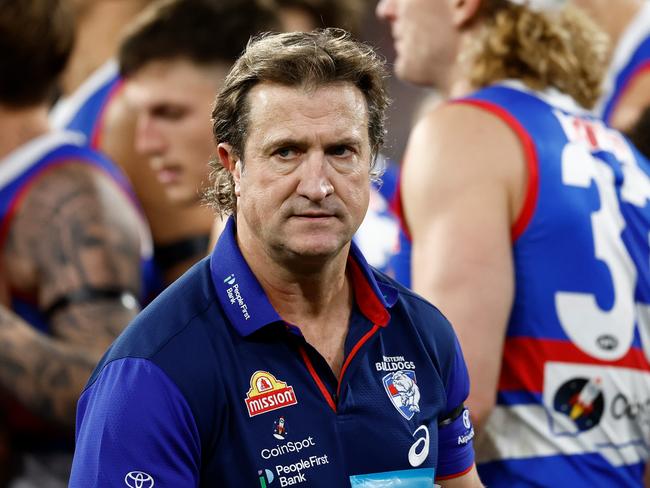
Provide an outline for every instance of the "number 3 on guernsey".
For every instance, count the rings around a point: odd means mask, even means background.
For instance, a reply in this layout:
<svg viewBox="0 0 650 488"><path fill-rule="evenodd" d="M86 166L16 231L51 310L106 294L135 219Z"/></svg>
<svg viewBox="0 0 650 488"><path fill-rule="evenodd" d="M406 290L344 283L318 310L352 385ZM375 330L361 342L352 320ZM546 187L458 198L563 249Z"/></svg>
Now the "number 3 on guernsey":
<svg viewBox="0 0 650 488"><path fill-rule="evenodd" d="M572 142L565 146L562 156L562 168L563 184L574 187L589 188L594 182L600 199L600 208L591 214L591 226L593 234L595 257L607 266L611 277L614 296L613 305L610 310L603 310L599 306L593 293L556 292L555 303L559 319L565 331L574 344L592 357L604 360L616 360L622 358L629 350L633 340L635 322L639 325L646 355L650 355L650 304L634 303L634 295L640 271L644 280L650 273L650 262L639 264L646 269L638 270L622 238L626 223L621 212L620 203L615 189L613 169L603 160L590 153L589 149L583 144ZM650 182L646 174L639 169L633 158L627 158L622 162L625 182L621 192L621 202L643 207L650 198ZM599 347L598 338L605 336L614 337L610 348Z"/></svg>

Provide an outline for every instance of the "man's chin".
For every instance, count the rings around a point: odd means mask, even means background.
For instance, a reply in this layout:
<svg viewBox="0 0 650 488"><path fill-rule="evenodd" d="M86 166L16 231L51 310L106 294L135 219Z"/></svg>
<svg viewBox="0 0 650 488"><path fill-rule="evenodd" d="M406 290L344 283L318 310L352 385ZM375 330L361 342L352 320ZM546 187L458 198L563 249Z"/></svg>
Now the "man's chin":
<svg viewBox="0 0 650 488"><path fill-rule="evenodd" d="M346 246L339 240L327 242L322 240L308 241L298 243L290 244L284 248L285 254L293 259L298 260L310 261L315 263L320 262L324 263L338 256Z"/></svg>

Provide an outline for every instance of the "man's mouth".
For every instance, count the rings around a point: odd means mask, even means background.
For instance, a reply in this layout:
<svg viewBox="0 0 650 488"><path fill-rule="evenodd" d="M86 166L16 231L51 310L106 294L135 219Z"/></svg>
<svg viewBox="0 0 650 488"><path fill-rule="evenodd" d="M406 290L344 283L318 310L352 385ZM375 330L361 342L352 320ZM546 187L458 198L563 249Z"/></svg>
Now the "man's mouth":
<svg viewBox="0 0 650 488"><path fill-rule="evenodd" d="M180 168L172 166L162 167L155 170L156 176L159 182L163 184L171 184L177 182L180 178L182 172Z"/></svg>

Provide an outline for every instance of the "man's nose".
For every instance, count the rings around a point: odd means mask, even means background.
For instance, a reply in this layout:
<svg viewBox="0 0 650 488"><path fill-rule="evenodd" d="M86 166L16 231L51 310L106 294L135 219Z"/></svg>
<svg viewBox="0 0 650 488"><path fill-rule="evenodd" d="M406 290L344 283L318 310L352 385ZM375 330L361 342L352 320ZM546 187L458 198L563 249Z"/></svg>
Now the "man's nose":
<svg viewBox="0 0 650 488"><path fill-rule="evenodd" d="M297 189L297 193L313 201L321 201L335 191L330 178L331 167L324 153L322 152L315 152L307 155L307 158L301 164L299 176L300 180Z"/></svg>
<svg viewBox="0 0 650 488"><path fill-rule="evenodd" d="M164 139L161 134L153 118L145 114L141 114L138 118L135 137L135 148L138 153L148 156L153 156L161 153L165 145Z"/></svg>

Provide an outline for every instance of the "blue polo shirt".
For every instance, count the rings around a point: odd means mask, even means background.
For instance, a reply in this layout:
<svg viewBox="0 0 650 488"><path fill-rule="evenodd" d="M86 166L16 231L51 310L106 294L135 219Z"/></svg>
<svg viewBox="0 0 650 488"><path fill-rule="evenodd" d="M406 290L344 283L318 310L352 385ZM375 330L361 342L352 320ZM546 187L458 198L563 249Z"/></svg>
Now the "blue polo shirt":
<svg viewBox="0 0 650 488"><path fill-rule="evenodd" d="M461 407L470 389L466 367L452 328L438 310L421 298L369 267L353 244L346 269L353 285L355 302L344 347L345 360L339 379L335 377L324 358L306 342L297 326L285 322L273 308L236 244L234 220L230 220L211 257L201 261L146 308L115 342L97 367L78 403L76 449L69 487L124 486L144 488L159 487L350 487L350 476L390 471L427 473L439 479L461 475L473 466L472 429L467 411Z"/></svg>

